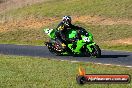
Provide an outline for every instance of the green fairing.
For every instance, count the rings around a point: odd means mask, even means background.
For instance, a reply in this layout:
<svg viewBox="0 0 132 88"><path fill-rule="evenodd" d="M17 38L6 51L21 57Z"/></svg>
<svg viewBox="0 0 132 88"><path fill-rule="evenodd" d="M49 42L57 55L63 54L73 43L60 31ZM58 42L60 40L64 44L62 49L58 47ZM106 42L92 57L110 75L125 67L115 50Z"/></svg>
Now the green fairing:
<svg viewBox="0 0 132 88"><path fill-rule="evenodd" d="M69 40L71 38L75 38L75 37L77 33L75 30L72 30L68 32L69 36L68 35Z"/></svg>
<svg viewBox="0 0 132 88"><path fill-rule="evenodd" d="M68 46L73 52L72 45L74 44L68 44Z"/></svg>
<svg viewBox="0 0 132 88"><path fill-rule="evenodd" d="M53 39L55 39L55 30L54 30L50 33L50 37Z"/></svg>
<svg viewBox="0 0 132 88"><path fill-rule="evenodd" d="M89 36L88 37L90 41L88 42L92 42L91 43L87 45L88 50L91 52L92 52L92 48L89 46L95 45L97 43L93 42L93 36L89 31ZM82 36L82 39L87 37L88 36L83 36L82 34L81 38Z"/></svg>
<svg viewBox="0 0 132 88"><path fill-rule="evenodd" d="M93 36L89 31L89 36L88 36L91 42L92 40L93 42Z"/></svg>
<svg viewBox="0 0 132 88"><path fill-rule="evenodd" d="M76 53L81 53L80 49L84 46L85 42L82 41L84 40L79 40L76 42L71 43L73 44L68 44L68 47L73 51ZM76 37L77 33L77 31L73 29L74 30L69 31L68 34L68 38L70 39L71 37L71 39ZM73 46L76 45L76 48L74 49L71 47Z"/></svg>
<svg viewBox="0 0 132 88"><path fill-rule="evenodd" d="M93 35L89 32L88 31L88 36L82 35L81 36L82 39L80 40L78 39L77 41L70 44L68 44L68 46L75 54L79 54L83 53L81 52L81 48L86 45L87 50L91 53L93 49L90 47L93 46L97 43L93 42ZM66 34L65 32L67 38L69 39L73 39L76 38L77 32L75 29L71 29L73 30L69 30ZM45 33L52 39L55 39L55 34L56 30L54 29L44 29ZM62 54L66 54L68 53L64 53Z"/></svg>
<svg viewBox="0 0 132 88"><path fill-rule="evenodd" d="M82 40L78 40L78 41L71 44L68 44L68 47L73 51L76 53L81 53L80 50L84 45L85 44ZM73 45L77 45L75 49L72 48Z"/></svg>
<svg viewBox="0 0 132 88"><path fill-rule="evenodd" d="M54 29L44 29L44 31L51 39L55 39L55 34L56 30Z"/></svg>
<svg viewBox="0 0 132 88"><path fill-rule="evenodd" d="M80 53L80 49L84 46L85 42L84 44L83 40L78 40L77 42L77 46L75 50L74 51L74 52L79 53Z"/></svg>

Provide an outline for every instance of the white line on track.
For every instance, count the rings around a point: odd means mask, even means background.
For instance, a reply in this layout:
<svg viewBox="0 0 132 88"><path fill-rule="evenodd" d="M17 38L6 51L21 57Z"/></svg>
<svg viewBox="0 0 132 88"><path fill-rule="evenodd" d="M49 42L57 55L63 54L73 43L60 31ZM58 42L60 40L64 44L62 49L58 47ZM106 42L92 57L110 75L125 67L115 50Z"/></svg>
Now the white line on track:
<svg viewBox="0 0 132 88"><path fill-rule="evenodd" d="M112 50L106 49L102 49L100 50L112 51L124 52L126 52L131 53L132 51L127 51L123 50L125 51L121 50Z"/></svg>
<svg viewBox="0 0 132 88"><path fill-rule="evenodd" d="M132 68L132 66L127 65L129 66L122 65L110 64L101 63L97 63L93 62L95 64L104 65L111 66L109 65L114 66L123 67ZM72 60L69 62L74 63L81 62L83 61ZM68 60L61 60L60 58L60 61L70 61Z"/></svg>
<svg viewBox="0 0 132 88"><path fill-rule="evenodd" d="M113 65L113 66L118 66L121 67L122 66L122 67L132 68L132 66L125 66L126 65L104 64L104 63L94 63L94 64L99 64L99 65L107 65L107 66L110 66L111 65L112 66ZM69 61L73 63L80 62L80 61ZM61 60L61 61L66 61L66 60ZM68 61L68 60L67 61Z"/></svg>
<svg viewBox="0 0 132 88"><path fill-rule="evenodd" d="M109 65L113 66L111 65L116 66L122 67L120 66L125 67L132 68L132 66L129 66L121 65L109 64L98 63L94 63L97 64L107 65L107 66Z"/></svg>
<svg viewBox="0 0 132 88"><path fill-rule="evenodd" d="M73 63L75 63L80 61L69 61Z"/></svg>
<svg viewBox="0 0 132 88"><path fill-rule="evenodd" d="M124 66L127 67L132 68L132 66Z"/></svg>

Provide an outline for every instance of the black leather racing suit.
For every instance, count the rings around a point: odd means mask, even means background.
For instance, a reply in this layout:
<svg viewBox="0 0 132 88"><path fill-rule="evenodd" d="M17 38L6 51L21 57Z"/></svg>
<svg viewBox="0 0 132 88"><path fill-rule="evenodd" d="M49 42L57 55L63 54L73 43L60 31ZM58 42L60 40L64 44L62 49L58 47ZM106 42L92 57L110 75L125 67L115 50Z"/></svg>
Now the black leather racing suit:
<svg viewBox="0 0 132 88"><path fill-rule="evenodd" d="M73 41L76 42L74 40L70 40L70 39L66 37L66 33L71 29L76 29L77 30L77 34L76 39L81 39L81 35L86 35L87 37L88 33L85 29L84 29L81 27L72 25L71 23L70 26L66 27L63 22L59 22L61 23L57 26L56 37L56 39L60 41L59 42L62 44L63 42L67 47L67 44L73 42Z"/></svg>
<svg viewBox="0 0 132 88"><path fill-rule="evenodd" d="M71 23L70 26L66 27L63 22L59 22L61 23L57 26L56 37L56 41L58 41L58 44L59 42L62 47L61 43L62 45L63 43L67 46L62 48L64 49L62 50L70 52L72 51L68 48L67 44L68 46L68 43L73 43L73 41L75 45L74 45L73 49L76 48L76 39L82 40L81 39L81 35L83 35L88 36L88 32L84 29L81 27L72 25ZM70 29L76 29L77 31L77 35L75 39L70 40L70 39L66 37L66 35Z"/></svg>

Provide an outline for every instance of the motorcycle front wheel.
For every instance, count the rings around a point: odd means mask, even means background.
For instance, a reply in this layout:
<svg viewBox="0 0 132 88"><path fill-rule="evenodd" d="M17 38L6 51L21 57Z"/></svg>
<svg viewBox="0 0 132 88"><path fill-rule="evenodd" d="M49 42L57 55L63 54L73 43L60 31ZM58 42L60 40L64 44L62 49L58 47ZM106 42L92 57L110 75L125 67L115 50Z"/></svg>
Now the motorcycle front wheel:
<svg viewBox="0 0 132 88"><path fill-rule="evenodd" d="M98 45L97 46L96 44L92 46L93 51L89 54L91 54L91 56L98 58L102 57L101 56L101 50Z"/></svg>

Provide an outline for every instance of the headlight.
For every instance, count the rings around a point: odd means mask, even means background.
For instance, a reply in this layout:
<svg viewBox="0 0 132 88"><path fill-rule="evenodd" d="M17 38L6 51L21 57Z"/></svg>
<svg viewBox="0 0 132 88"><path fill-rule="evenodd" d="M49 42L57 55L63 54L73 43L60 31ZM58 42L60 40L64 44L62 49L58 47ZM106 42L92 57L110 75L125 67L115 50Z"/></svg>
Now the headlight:
<svg viewBox="0 0 132 88"><path fill-rule="evenodd" d="M88 37L84 37L83 40L83 41L88 42L90 42L90 39Z"/></svg>
<svg viewBox="0 0 132 88"><path fill-rule="evenodd" d="M44 30L46 34L50 34L53 30L54 29L46 29Z"/></svg>

